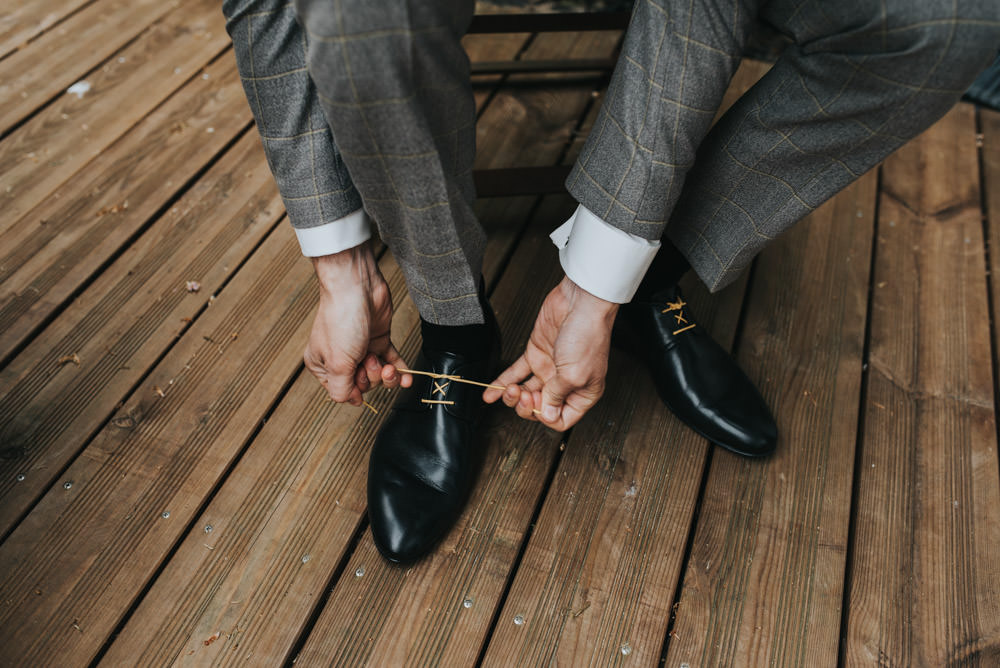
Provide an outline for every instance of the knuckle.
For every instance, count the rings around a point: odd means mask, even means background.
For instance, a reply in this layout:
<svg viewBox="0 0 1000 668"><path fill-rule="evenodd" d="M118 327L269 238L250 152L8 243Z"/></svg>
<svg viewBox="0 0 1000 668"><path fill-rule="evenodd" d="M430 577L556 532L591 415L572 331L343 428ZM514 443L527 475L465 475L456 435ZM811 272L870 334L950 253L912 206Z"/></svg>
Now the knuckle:
<svg viewBox="0 0 1000 668"><path fill-rule="evenodd" d="M586 371L578 367L571 367L561 374L564 381L573 387L582 387L587 385L590 379Z"/></svg>

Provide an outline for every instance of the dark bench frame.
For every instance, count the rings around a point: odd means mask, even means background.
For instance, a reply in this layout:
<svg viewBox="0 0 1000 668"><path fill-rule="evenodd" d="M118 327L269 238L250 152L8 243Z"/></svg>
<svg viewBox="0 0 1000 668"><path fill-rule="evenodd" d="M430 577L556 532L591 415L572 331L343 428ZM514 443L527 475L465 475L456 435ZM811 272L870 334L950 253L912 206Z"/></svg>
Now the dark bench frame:
<svg viewBox="0 0 1000 668"><path fill-rule="evenodd" d="M627 12L600 13L596 12L579 13L495 14L475 15L470 25L469 33L524 33L602 30L623 30L628 27L629 16ZM488 197L564 193L564 181L570 170L568 166L509 168L476 170L474 174L478 197ZM614 68L615 58L595 59L521 60L473 63L472 75L497 74L526 74L548 72L596 72L604 76Z"/></svg>

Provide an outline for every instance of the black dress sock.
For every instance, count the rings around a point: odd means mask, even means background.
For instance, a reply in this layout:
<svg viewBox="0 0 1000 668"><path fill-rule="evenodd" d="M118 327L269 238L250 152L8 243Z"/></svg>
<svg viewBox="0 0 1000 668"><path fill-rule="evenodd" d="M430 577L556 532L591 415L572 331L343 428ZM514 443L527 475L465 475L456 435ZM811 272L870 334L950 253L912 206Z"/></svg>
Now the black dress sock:
<svg viewBox="0 0 1000 668"><path fill-rule="evenodd" d="M479 298L484 314L484 324L458 325L454 326L433 324L421 318L421 331L424 349L442 352L450 352L474 358L479 358L489 355L497 339L498 326L492 309L481 288Z"/></svg>
<svg viewBox="0 0 1000 668"><path fill-rule="evenodd" d="M668 240L664 238L661 243L661 247L645 275L633 299L638 300L650 299L658 292L676 285L684 275L691 268L689 263L680 251Z"/></svg>

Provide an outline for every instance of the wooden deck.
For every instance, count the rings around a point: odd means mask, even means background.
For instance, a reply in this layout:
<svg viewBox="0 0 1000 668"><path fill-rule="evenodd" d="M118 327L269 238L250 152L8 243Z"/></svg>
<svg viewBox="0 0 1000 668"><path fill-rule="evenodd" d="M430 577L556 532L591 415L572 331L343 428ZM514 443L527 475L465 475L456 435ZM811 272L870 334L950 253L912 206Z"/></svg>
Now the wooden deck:
<svg viewBox="0 0 1000 668"><path fill-rule="evenodd" d="M393 396L381 389L370 398L380 414L331 404L300 361L317 294L309 263L301 257L267 169L240 85L216 1L41 0L5 6L0 23L0 498L0 664L13 666L279 664L506 666L1000 665L1000 473L997 450L996 318L1000 249L1000 114L963 105L768 249L739 283L712 297L692 283L687 293L703 322L734 353L773 406L782 433L778 454L765 462L749 461L712 448L665 412L639 364L616 350L606 398L565 438L500 408L490 412L487 462L468 510L440 549L414 568L393 568L378 557L367 529L364 488L369 446ZM480 167L570 164L600 101L601 77L580 73L478 79ZM520 352L544 294L561 274L547 233L573 209L565 196L482 200L479 212L491 235L485 271L510 357ZM473 60L599 58L613 53L618 33L474 36L466 42ZM396 297L395 340L408 360L418 348L417 315L390 254L380 260ZM733 85L745 89L765 67L748 62Z"/></svg>

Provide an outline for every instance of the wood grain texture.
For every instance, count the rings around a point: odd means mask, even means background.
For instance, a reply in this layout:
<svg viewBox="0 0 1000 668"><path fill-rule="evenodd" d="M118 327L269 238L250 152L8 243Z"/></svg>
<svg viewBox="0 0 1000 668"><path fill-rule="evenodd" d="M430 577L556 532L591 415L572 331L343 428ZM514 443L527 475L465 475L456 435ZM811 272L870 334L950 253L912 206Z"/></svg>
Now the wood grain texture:
<svg viewBox="0 0 1000 668"><path fill-rule="evenodd" d="M383 563L366 533L296 662L310 665L331 658L351 665L466 665L476 660L532 512L542 489L558 437L501 409L502 419L487 430L487 464L467 511L442 546L400 579L399 570ZM531 87L498 95L480 122L486 132L505 139L496 151L479 149L482 159L495 163L512 159L542 164L558 160L590 98L590 89L564 86L555 91ZM562 198L548 198L515 253L492 301L503 326L506 356L510 360L521 352L543 297L562 274L547 236L553 220L565 220L574 204ZM574 54L613 47L616 35L548 35L539 37L524 57L545 57L555 49ZM502 210L508 223L527 218L531 198L514 198L500 211L489 202L487 222ZM362 567L367 574L359 580L354 575ZM493 234L493 244L509 235ZM523 154L524 146L532 147L532 155ZM510 142L511 135L519 136L522 141ZM376 617L384 608L385 618Z"/></svg>
<svg viewBox="0 0 1000 668"><path fill-rule="evenodd" d="M29 3L9 3L0 13L0 59L15 50L25 48L30 40L35 38L70 15L94 0L39 0Z"/></svg>
<svg viewBox="0 0 1000 668"><path fill-rule="evenodd" d="M871 243L876 197L876 175L871 172L818 210L767 249L758 261L737 359L757 383L775 414L779 429L778 452L765 461L753 461L717 450L713 457L667 654L668 665L835 665L837 655L862 370Z"/></svg>
<svg viewBox="0 0 1000 668"><path fill-rule="evenodd" d="M485 658L488 665L538 665L552 661L565 665L656 665L662 645L706 456L706 443L668 414L640 366L625 354L614 353L605 397L573 432ZM692 276L686 281L687 295L700 321L727 347L732 341L745 283L743 279L722 294L711 298ZM734 80L724 104L729 104L767 70L765 65L748 62ZM520 614L525 624L512 623Z"/></svg>
<svg viewBox="0 0 1000 668"><path fill-rule="evenodd" d="M468 665L475 661L509 574L561 437L536 423L523 421L504 407L491 410L485 429L485 465L467 509L443 543L428 557L409 569L398 568L381 559L366 531L296 661L296 665L339 663L346 665ZM503 332L505 360L519 354L531 329L541 300L561 275L544 221L572 210L573 204L565 198L551 198L517 249L510 265L518 270L506 272L492 299Z"/></svg>
<svg viewBox="0 0 1000 668"><path fill-rule="evenodd" d="M105 664L116 665L137 656L154 663L176 660L229 662L249 658L271 664L285 660L313 606L350 543L364 508L368 449L393 397L382 392L375 401L379 415L348 408L332 409L312 377L304 373L291 390L221 490L105 657ZM419 342L417 316L395 264L387 256L382 265L398 303L393 328L405 358L414 359ZM491 239L490 255L507 255L518 228L527 217L529 206L523 203L520 211L484 205L479 207L480 216L492 227L506 227L512 233ZM492 111L492 105L481 118L480 127L503 133L512 120L504 113ZM512 56L522 43L521 39L499 44L494 37L485 47L511 49ZM275 617L299 619L299 624L274 625L267 622ZM484 271L488 282L497 278L495 262ZM226 634L208 645L203 642L217 631ZM207 544L203 525L214 526ZM504 159L499 151L486 154L488 159ZM472 40L471 53L484 47ZM507 144L509 155L521 146ZM486 146L506 147L487 140Z"/></svg>
<svg viewBox="0 0 1000 668"><path fill-rule="evenodd" d="M0 224L1 234L126 132L226 49L229 39L224 30L224 21L217 3L206 0L191 0L187 4L167 14L88 78L92 89L79 99L74 95L62 95L5 138L0 146L0 204L5 212Z"/></svg>
<svg viewBox="0 0 1000 668"><path fill-rule="evenodd" d="M205 69L205 78L196 78L97 157L82 172L53 192L0 236L0 360L4 360L35 333L84 284L145 225L149 225L173 197L230 142L247 127L251 117L231 59L225 58Z"/></svg>
<svg viewBox="0 0 1000 668"><path fill-rule="evenodd" d="M143 236L0 374L0 441L4 444L0 460L0 533L6 533L109 417L134 386L187 329L189 325L276 222L283 210L256 138L245 138ZM187 292L186 282L197 281L201 288L196 292ZM79 363L64 362L75 355Z"/></svg>
<svg viewBox="0 0 1000 668"><path fill-rule="evenodd" d="M0 135L4 133L53 98L65 93L68 87L80 80L169 11L181 6L180 0L157 2L153 0L97 0L56 27L0 62Z"/></svg>
<svg viewBox="0 0 1000 668"><path fill-rule="evenodd" d="M165 665L173 662L282 664L322 593L365 512L365 481L369 445L387 412L394 394L383 390L368 397L379 413L331 403L324 389L307 372L300 372L293 386L207 508L195 522L177 552L103 659L104 665ZM379 263L395 297L394 331L416 336L418 315L406 293L401 272L388 255ZM274 619L297 620L276 625ZM402 352L413 354L412 345ZM217 640L206 643L218 631Z"/></svg>
<svg viewBox="0 0 1000 668"><path fill-rule="evenodd" d="M178 539L300 365L302 346L317 293L309 263L303 260L292 232L283 226L273 233L180 341L124 403L122 407L0 547L0 590L5 592L0 617L6 636L6 656L18 666L86 662L97 652Z"/></svg>
<svg viewBox="0 0 1000 668"><path fill-rule="evenodd" d="M871 332L870 368L858 484L859 493L846 650L851 665L996 665L1000 660L1000 569L995 554L1000 541L1000 500L987 296L973 108L962 104L931 129L884 163Z"/></svg>
<svg viewBox="0 0 1000 668"><path fill-rule="evenodd" d="M991 110L984 107L977 107L981 135L977 139L977 144L981 142L980 159L982 178L981 187L983 198L985 221L985 240L988 251L987 255L989 263L987 269L988 282L991 292L991 316L993 324L1000 322L1000 246L1000 111ZM993 350L995 359L996 351L1000 351L1000 328L993 326ZM994 376L994 395L998 390L998 379Z"/></svg>
<svg viewBox="0 0 1000 668"><path fill-rule="evenodd" d="M681 424L663 407L647 374L635 360L616 350L612 356L608 390L599 404L574 428L487 652L484 665L657 665L707 451L707 443ZM689 280L688 295L700 322L724 343L733 339L744 281L712 299Z"/></svg>

